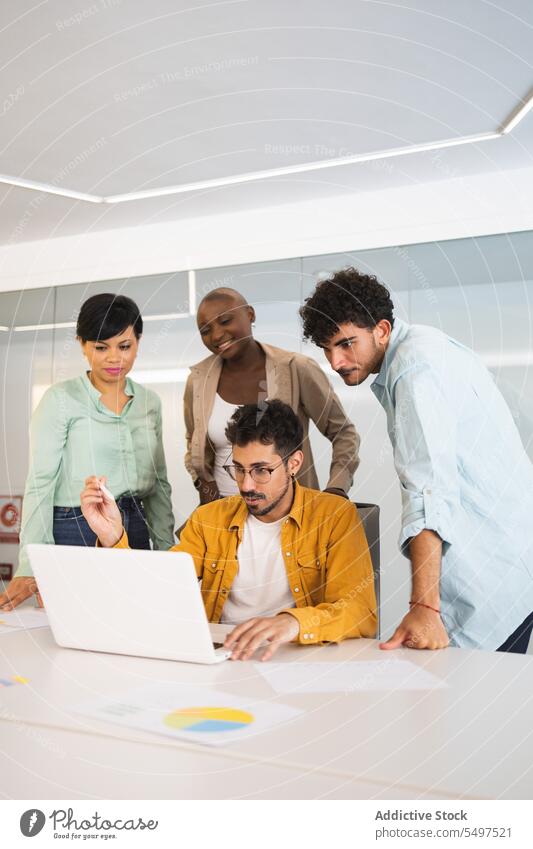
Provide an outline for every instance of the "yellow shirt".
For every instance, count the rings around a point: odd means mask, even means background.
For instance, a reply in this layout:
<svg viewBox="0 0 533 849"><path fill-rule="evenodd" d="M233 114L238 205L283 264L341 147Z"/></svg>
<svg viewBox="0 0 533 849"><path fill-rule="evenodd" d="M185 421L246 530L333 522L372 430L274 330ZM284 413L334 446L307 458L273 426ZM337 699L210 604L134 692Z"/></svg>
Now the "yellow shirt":
<svg viewBox="0 0 533 849"><path fill-rule="evenodd" d="M306 488L295 482L295 494L292 507L282 525L281 541L283 558L295 606L282 611L296 617L300 627L298 642L307 644L361 637L375 637L377 622L373 572L365 533L354 504L338 496ZM193 557L198 577L202 581L201 592L209 621L218 623L239 567L236 552L241 541L248 510L239 494L198 507L193 513L182 531L179 544L169 550L186 552ZM114 547L121 548L129 547L126 533Z"/></svg>

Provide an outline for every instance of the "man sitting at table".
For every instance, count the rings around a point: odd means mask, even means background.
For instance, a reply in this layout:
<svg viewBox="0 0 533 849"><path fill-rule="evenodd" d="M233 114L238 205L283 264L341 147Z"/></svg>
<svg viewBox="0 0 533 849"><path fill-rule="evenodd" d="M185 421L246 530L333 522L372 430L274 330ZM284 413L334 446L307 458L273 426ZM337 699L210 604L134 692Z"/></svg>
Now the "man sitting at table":
<svg viewBox="0 0 533 849"><path fill-rule="evenodd" d="M365 534L354 504L339 496L303 487L294 479L303 462L301 422L291 408L277 399L257 405L251 403L237 409L224 431L233 451L225 470L237 483L241 494L220 499L196 508L182 531L179 544L169 550L189 553L194 560L209 621L237 624L225 640L225 646L232 649L232 659L248 659L265 640L270 644L261 659L270 659L280 644L291 641L306 645L349 638L375 636L377 619L372 567ZM102 489L105 478L90 477L81 496L82 512L103 547L128 548L128 541L116 503Z"/></svg>

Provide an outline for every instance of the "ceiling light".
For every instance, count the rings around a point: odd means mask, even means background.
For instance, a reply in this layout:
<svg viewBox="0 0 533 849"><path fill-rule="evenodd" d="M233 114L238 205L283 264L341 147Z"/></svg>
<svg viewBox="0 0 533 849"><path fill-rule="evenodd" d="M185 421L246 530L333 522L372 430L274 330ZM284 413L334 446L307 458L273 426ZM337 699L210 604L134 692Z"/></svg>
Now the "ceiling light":
<svg viewBox="0 0 533 849"><path fill-rule="evenodd" d="M189 318L191 314L187 313L167 313L165 314L156 314L152 315L142 316L144 322L157 321L170 319L174 319Z"/></svg>
<svg viewBox="0 0 533 849"><path fill-rule="evenodd" d="M76 322L71 321L67 322L61 322L26 325L19 325L12 328L0 326L0 330L8 331L12 329L13 331L18 332L74 328L76 327ZM190 318L190 313L175 312L175 313L156 314L143 316L143 322L158 321L170 319L175 319Z"/></svg>
<svg viewBox="0 0 533 849"><path fill-rule="evenodd" d="M185 383L190 373L189 368L169 368L167 369L139 370L132 371L130 375L136 382L144 384L165 383Z"/></svg>
<svg viewBox="0 0 533 849"><path fill-rule="evenodd" d="M483 142L499 138L510 133L533 107L533 90L532 90L496 131L446 139L440 141L410 145L367 153L310 162L176 185L106 196L93 195L66 189L61 189L54 185L0 174L0 183L96 204L115 204L224 187L249 182L253 182L348 165L357 164L465 145Z"/></svg>
<svg viewBox="0 0 533 849"><path fill-rule="evenodd" d="M107 196L103 201L107 204L114 204L218 188L269 179L276 177L283 177L320 170L402 156L491 140L501 137L501 132L492 132L429 143L425 143L378 151L304 163L200 181L116 195Z"/></svg>
<svg viewBox="0 0 533 849"><path fill-rule="evenodd" d="M32 325L27 325L15 326L12 328L14 332L37 331L42 330L50 330L55 329L76 327L76 322L60 322L58 323L47 323Z"/></svg>
<svg viewBox="0 0 533 849"><path fill-rule="evenodd" d="M92 203L102 203L106 200L102 197L67 189L59 188L53 184L46 183L0 174L0 183L31 190L87 202Z"/></svg>
<svg viewBox="0 0 533 849"><path fill-rule="evenodd" d="M501 134L504 135L510 133L533 107L533 90L527 96L513 111L507 120L502 126L500 130Z"/></svg>

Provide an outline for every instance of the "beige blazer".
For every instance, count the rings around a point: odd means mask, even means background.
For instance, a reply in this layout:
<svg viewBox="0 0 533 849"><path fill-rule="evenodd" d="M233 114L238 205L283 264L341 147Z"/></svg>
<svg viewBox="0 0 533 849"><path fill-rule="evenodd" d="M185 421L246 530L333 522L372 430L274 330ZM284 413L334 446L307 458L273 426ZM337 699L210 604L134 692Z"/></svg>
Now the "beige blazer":
<svg viewBox="0 0 533 849"><path fill-rule="evenodd" d="M327 488L340 488L346 492L350 489L359 460L358 452L360 439L352 423L348 420L340 402L324 372L314 360L301 354L261 344L266 356L266 399L279 399L290 405L297 414L304 428L304 462L298 477L301 485L315 489L320 489L314 465L308 434L309 419L313 420L319 431L332 442L332 458ZM222 359L215 354L191 367L184 394L184 411L187 449L185 457L185 465L193 479L213 480L214 450L207 433L208 423L212 412L222 366Z"/></svg>

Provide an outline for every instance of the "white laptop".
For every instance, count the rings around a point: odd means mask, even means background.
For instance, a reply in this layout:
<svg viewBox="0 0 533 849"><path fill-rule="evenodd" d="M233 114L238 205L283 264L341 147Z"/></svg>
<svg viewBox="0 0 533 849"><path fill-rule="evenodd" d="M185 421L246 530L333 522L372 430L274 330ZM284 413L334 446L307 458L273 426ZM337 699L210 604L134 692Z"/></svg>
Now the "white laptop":
<svg viewBox="0 0 533 849"><path fill-rule="evenodd" d="M187 553L112 549L71 546L27 544L27 554L42 597L54 638L63 647L162 659L211 664L227 660L231 653L220 645L232 626L209 626L192 557Z"/></svg>

